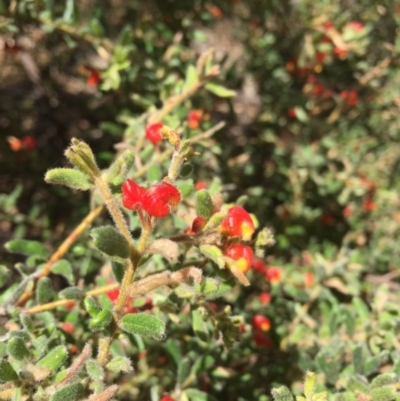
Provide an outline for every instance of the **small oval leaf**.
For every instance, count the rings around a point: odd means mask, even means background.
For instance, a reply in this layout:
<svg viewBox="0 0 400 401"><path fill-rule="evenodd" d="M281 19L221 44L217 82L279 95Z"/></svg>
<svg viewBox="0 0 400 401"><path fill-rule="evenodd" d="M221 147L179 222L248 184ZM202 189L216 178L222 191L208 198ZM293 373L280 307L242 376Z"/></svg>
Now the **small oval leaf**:
<svg viewBox="0 0 400 401"><path fill-rule="evenodd" d="M163 322L159 319L151 315L144 313L139 313L137 314L128 314L124 316L121 320L119 325L122 330L127 332L131 334L137 334L143 336L150 337L158 340L162 340L165 335L165 326Z"/></svg>

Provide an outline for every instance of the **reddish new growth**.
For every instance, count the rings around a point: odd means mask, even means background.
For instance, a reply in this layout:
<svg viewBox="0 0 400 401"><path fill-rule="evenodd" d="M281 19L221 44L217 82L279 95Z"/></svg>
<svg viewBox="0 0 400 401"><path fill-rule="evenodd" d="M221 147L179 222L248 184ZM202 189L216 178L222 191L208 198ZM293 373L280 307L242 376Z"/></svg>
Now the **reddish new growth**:
<svg viewBox="0 0 400 401"><path fill-rule="evenodd" d="M268 317L258 314L256 315L254 315L252 319L252 326L254 330L259 330L265 332L269 331L271 327L271 323Z"/></svg>
<svg viewBox="0 0 400 401"><path fill-rule="evenodd" d="M72 334L74 330L74 328L73 324L69 322L66 322L62 324L62 330L67 333L70 334Z"/></svg>
<svg viewBox="0 0 400 401"><path fill-rule="evenodd" d="M236 261L239 269L245 274L251 267L253 262L253 252L251 248L247 246L240 244L232 244L225 250L225 255L232 259Z"/></svg>
<svg viewBox="0 0 400 401"><path fill-rule="evenodd" d="M223 220L220 226L220 230L222 234L232 237L239 237L245 241L249 241L255 230L254 224L251 217L246 210L239 206L234 206L229 209L227 217Z"/></svg>
<svg viewBox="0 0 400 401"><path fill-rule="evenodd" d="M181 196L179 190L174 186L165 182L158 183L152 186L147 190L137 184L133 181L128 179L127 181L122 184L122 201L125 208L132 210L144 210L148 215L160 218L166 217L171 211L177 207L181 200Z"/></svg>
<svg viewBox="0 0 400 401"><path fill-rule="evenodd" d="M146 137L151 143L156 144L162 141L162 136L160 132L160 131L163 126L163 124L159 123L153 123L155 124L151 124L146 127Z"/></svg>

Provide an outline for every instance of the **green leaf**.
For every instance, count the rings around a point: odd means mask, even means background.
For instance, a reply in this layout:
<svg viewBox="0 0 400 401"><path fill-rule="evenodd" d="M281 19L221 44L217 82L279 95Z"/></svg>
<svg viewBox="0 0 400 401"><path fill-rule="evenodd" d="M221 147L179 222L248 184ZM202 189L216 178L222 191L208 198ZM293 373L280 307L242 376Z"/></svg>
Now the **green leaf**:
<svg viewBox="0 0 400 401"><path fill-rule="evenodd" d="M28 256L34 255L42 258L46 258L48 256L48 252L44 245L37 241L26 240L22 239L15 239L17 240L12 240L6 243L4 246L9 252L22 254Z"/></svg>
<svg viewBox="0 0 400 401"><path fill-rule="evenodd" d="M289 389L285 386L280 386L282 387L272 389L271 392L272 395L275 401L294 401L293 395L291 393Z"/></svg>
<svg viewBox="0 0 400 401"><path fill-rule="evenodd" d="M211 395L205 392L195 389L187 389L185 392L188 397L189 397L190 401L217 401L217 399Z"/></svg>
<svg viewBox="0 0 400 401"><path fill-rule="evenodd" d="M314 393L316 385L316 377L315 373L308 371L306 374L303 391L306 398L311 400L312 397Z"/></svg>
<svg viewBox="0 0 400 401"><path fill-rule="evenodd" d="M374 356L369 358L365 361L364 368L364 374L367 376L373 373L378 372L381 365L385 362L386 362L389 356L389 351L387 350L383 350L378 354Z"/></svg>
<svg viewBox="0 0 400 401"><path fill-rule="evenodd" d="M68 354L67 351L66 347L62 345L61 345L54 348L36 364L39 367L41 367L52 370L56 370L60 368L63 364Z"/></svg>
<svg viewBox="0 0 400 401"><path fill-rule="evenodd" d="M177 372L177 376L176 380L178 385L181 385L186 380L190 373L191 363L191 362L188 358L184 358L179 361Z"/></svg>
<svg viewBox="0 0 400 401"><path fill-rule="evenodd" d="M193 171L194 167L193 168L193 164L189 163L185 163L182 168L180 172L180 177L185 178L189 176Z"/></svg>
<svg viewBox="0 0 400 401"><path fill-rule="evenodd" d="M102 310L100 306L97 302L94 297L90 296L86 296L84 300L84 305L87 312L93 317L97 316L101 311Z"/></svg>
<svg viewBox="0 0 400 401"><path fill-rule="evenodd" d="M224 256L222 252L217 246L213 245L201 245L199 248L200 252L205 256L217 264L220 269L225 268L225 261Z"/></svg>
<svg viewBox="0 0 400 401"><path fill-rule="evenodd" d="M92 360L88 360L85 364L86 368L86 370L90 378L94 381L100 381L104 380L104 370L96 360L90 359Z"/></svg>
<svg viewBox="0 0 400 401"><path fill-rule="evenodd" d="M83 397L84 393L84 388L82 384L80 383L74 383L72 384L68 384L61 389L56 392L50 397L50 401L77 401L81 399Z"/></svg>
<svg viewBox="0 0 400 401"><path fill-rule="evenodd" d="M25 314L21 314L20 316L20 320L23 326L27 331L32 332L34 331L34 324L32 319L29 315Z"/></svg>
<svg viewBox="0 0 400 401"><path fill-rule="evenodd" d="M218 212L212 215L209 220L206 224L203 229L203 232L206 232L211 231L217 228L227 216L228 211L220 211L222 212Z"/></svg>
<svg viewBox="0 0 400 401"><path fill-rule="evenodd" d="M395 390L391 387L386 387L376 388L372 390L371 390L369 394L372 399L372 401L393 401L396 399L394 391Z"/></svg>
<svg viewBox="0 0 400 401"><path fill-rule="evenodd" d="M188 196L194 191L194 186L193 181L192 179L188 179L186 180L178 180L176 181L176 185L179 191L181 192L182 198L184 198Z"/></svg>
<svg viewBox="0 0 400 401"><path fill-rule="evenodd" d="M7 346L7 350L10 356L17 360L23 360L28 358L30 354L29 350L28 349L25 344L25 341L20 337L13 337L8 341Z"/></svg>
<svg viewBox="0 0 400 401"><path fill-rule="evenodd" d="M97 228L96 228L91 231L91 236L93 237L95 246L103 253L112 259L120 263L124 263L124 262L128 257L129 259L130 251L128 242L123 235L112 226L109 225Z"/></svg>
<svg viewBox="0 0 400 401"><path fill-rule="evenodd" d="M0 287L4 286L8 280L11 274L10 268L9 270L5 265L0 265Z"/></svg>
<svg viewBox="0 0 400 401"><path fill-rule="evenodd" d="M72 268L70 262L64 259L60 259L60 260L56 262L53 266L51 270L53 274L58 274L66 278L70 285L74 284L74 278Z"/></svg>
<svg viewBox="0 0 400 401"><path fill-rule="evenodd" d="M213 209L213 203L210 195L208 191L204 189L200 190L196 193L196 212L197 216L203 218L207 220L211 217Z"/></svg>
<svg viewBox="0 0 400 401"><path fill-rule="evenodd" d="M228 97L232 97L236 95L236 92L232 90L228 89L223 86L213 83L208 83L205 85L205 89L206 89L215 95L219 97L225 98Z"/></svg>
<svg viewBox="0 0 400 401"><path fill-rule="evenodd" d="M107 363L106 368L111 371L116 373L123 372L127 373L133 370L130 359L125 357L119 356L112 358L111 361Z"/></svg>
<svg viewBox="0 0 400 401"><path fill-rule="evenodd" d="M91 319L89 323L89 327L93 330L95 331L102 330L109 326L111 322L112 318L112 312L107 309L103 309L103 310Z"/></svg>
<svg viewBox="0 0 400 401"><path fill-rule="evenodd" d="M14 369L9 362L4 359L0 361L0 382L6 382L11 381L18 380L18 376Z"/></svg>
<svg viewBox="0 0 400 401"><path fill-rule="evenodd" d="M123 317L119 325L122 330L127 332L131 334L137 334L143 336L150 337L158 340L162 340L165 336L165 326L163 322L159 319L151 315L144 313L140 313L136 314L128 314Z"/></svg>
<svg viewBox="0 0 400 401"><path fill-rule="evenodd" d="M109 183L113 185L118 186L122 184L127 178L128 174L134 163L135 156L131 150L127 149L119 156L115 160L110 166L106 174L106 178Z"/></svg>
<svg viewBox="0 0 400 401"><path fill-rule="evenodd" d="M124 276L125 270L125 269L124 265L114 261L111 262L112 268L112 270L115 278L120 284L122 281Z"/></svg>
<svg viewBox="0 0 400 401"><path fill-rule="evenodd" d="M50 302L53 299L54 295L51 284L51 280L47 277L43 277L41 278L40 278L37 284L36 293L36 299L39 304L42 304Z"/></svg>
<svg viewBox="0 0 400 401"><path fill-rule="evenodd" d="M190 65L187 66L186 73L185 82L183 87L183 91L189 87L190 87L198 81L196 67L190 64Z"/></svg>
<svg viewBox="0 0 400 401"><path fill-rule="evenodd" d="M78 170L70 168L57 168L55 169L48 170L45 176L45 181L50 184L57 185L63 185L73 189L85 191L91 188L92 184L88 176L82 172Z"/></svg>
<svg viewBox="0 0 400 401"><path fill-rule="evenodd" d="M71 286L71 287L66 288L59 293L59 298L66 299L74 299L79 300L82 298L83 294L82 290L79 288L75 286Z"/></svg>
<svg viewBox="0 0 400 401"><path fill-rule="evenodd" d="M200 308L194 308L192 311L192 327L194 332L199 339L204 342L207 342L209 338L207 326L205 322L204 321Z"/></svg>

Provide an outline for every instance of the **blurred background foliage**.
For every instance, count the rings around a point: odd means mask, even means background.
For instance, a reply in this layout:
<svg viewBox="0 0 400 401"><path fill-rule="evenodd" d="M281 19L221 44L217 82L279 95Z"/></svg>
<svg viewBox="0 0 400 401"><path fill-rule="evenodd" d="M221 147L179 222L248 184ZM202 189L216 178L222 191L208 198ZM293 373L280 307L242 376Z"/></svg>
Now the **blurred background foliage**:
<svg viewBox="0 0 400 401"><path fill-rule="evenodd" d="M270 275L256 269L251 274L252 287L237 289L215 304L221 308L228 303L236 315L243 315L245 323L240 343L227 352L213 342L206 343L193 337L189 315L171 321L168 342L147 344L147 356L143 358L144 346L140 341L132 353L137 372L132 384L127 377L124 392L126 399L157 400L154 388L169 391L173 388L197 387L221 400L269 400L271 386L284 383L297 392L306 369L317 371L320 386L328 388L344 399L355 399L353 388L362 389L364 381L383 371L400 372L399 253L400 201L399 197L400 137L400 6L394 1L231 0L66 1L0 0L0 243L16 237L44 241L50 250L55 248L89 211L89 198L84 194L46 185L42 179L46 169L67 163L61 154L73 136L88 141L106 167L120 143L134 145L143 138L145 122L139 115L160 105L168 97L181 91L189 70L203 51L213 48L222 67L219 82L237 94L230 98L228 89L200 90L162 121L189 138L223 120L227 125L214 135L212 143L198 144L199 158L194 160L193 181L203 181L208 188L219 177L225 200L232 203L240 197L246 208L257 216L261 227L268 226L274 230L276 242L264 260ZM80 278L96 272L101 259L95 251L85 249L86 237L79 240L68 257ZM257 341L251 322L253 314L267 315L272 322L268 341ZM21 260L0 248L2 263L8 266ZM160 173L152 168L146 176L151 181ZM190 111L199 111L193 123Z"/></svg>

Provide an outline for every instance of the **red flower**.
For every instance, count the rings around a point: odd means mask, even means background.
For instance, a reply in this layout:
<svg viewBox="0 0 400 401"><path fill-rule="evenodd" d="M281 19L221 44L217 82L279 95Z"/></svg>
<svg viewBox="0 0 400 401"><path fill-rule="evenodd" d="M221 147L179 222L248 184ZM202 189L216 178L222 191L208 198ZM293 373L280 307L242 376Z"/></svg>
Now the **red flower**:
<svg viewBox="0 0 400 401"><path fill-rule="evenodd" d="M340 95L341 97L345 102L348 106L354 106L358 104L359 102L358 95L357 91L353 90L349 90L351 91L344 91L340 92Z"/></svg>
<svg viewBox="0 0 400 401"><path fill-rule="evenodd" d="M344 60L347 56L347 49L335 46L334 51L334 55L340 59Z"/></svg>
<svg viewBox="0 0 400 401"><path fill-rule="evenodd" d="M163 124L159 123L153 123L155 124L151 124L146 127L146 138L151 142L154 144L158 143L162 141L162 136L160 132L160 130L163 126Z"/></svg>
<svg viewBox="0 0 400 401"><path fill-rule="evenodd" d="M268 281L273 285L277 284L281 281L282 275L281 269L278 267L268 267L265 272L265 276Z"/></svg>
<svg viewBox="0 0 400 401"><path fill-rule="evenodd" d="M265 316L258 314L252 317L252 326L254 330L260 330L264 332L265 332L269 331L271 327L271 323L269 319Z"/></svg>
<svg viewBox="0 0 400 401"><path fill-rule="evenodd" d="M270 304L271 300L271 294L267 292L263 292L259 295L259 299L261 303L262 304L266 305Z"/></svg>
<svg viewBox="0 0 400 401"><path fill-rule="evenodd" d="M332 215L328 213L324 213L321 218L323 224L325 225L329 225L333 224L334 220L334 219Z"/></svg>
<svg viewBox="0 0 400 401"><path fill-rule="evenodd" d="M165 396L161 398L160 401L175 401L174 399L169 396Z"/></svg>
<svg viewBox="0 0 400 401"><path fill-rule="evenodd" d="M129 179L122 184L122 202L124 207L131 210L138 210L142 205L142 199L146 192L146 189L140 186L133 181Z"/></svg>
<svg viewBox="0 0 400 401"><path fill-rule="evenodd" d="M219 7L215 6L211 6L209 9L209 11L210 15L217 19L221 18L223 15L222 11Z"/></svg>
<svg viewBox="0 0 400 401"><path fill-rule="evenodd" d="M323 26L326 29L324 30L328 30L334 28L334 23L332 21L328 21L324 23Z"/></svg>
<svg viewBox="0 0 400 401"><path fill-rule="evenodd" d="M116 302L119 296L120 291L118 288L116 289L111 290L106 293L107 297L114 303Z"/></svg>
<svg viewBox="0 0 400 401"><path fill-rule="evenodd" d="M193 221L192 225L190 229L188 229L187 234L189 235L193 235L198 233L202 230L206 223L206 221L204 218L200 217L196 217Z"/></svg>
<svg viewBox="0 0 400 401"><path fill-rule="evenodd" d="M327 53L325 52L317 52L315 56L316 57L316 61L320 63L324 63L323 62L327 56Z"/></svg>
<svg viewBox="0 0 400 401"><path fill-rule="evenodd" d="M171 211L177 207L181 200L181 195L178 189L174 186L165 182L161 182L150 187L145 193L142 198L142 207L149 215L160 218L166 217Z"/></svg>
<svg viewBox="0 0 400 401"><path fill-rule="evenodd" d="M16 152L21 150L22 148L23 150L23 142L19 139L15 137L11 136L7 138L7 140L12 151Z"/></svg>
<svg viewBox="0 0 400 401"><path fill-rule="evenodd" d="M253 261L253 252L251 248L247 246L240 244L232 244L225 250L225 255L232 259L236 261L239 269L244 273L248 271L252 265Z"/></svg>
<svg viewBox="0 0 400 401"><path fill-rule="evenodd" d="M349 27L354 30L358 32L363 31L364 29L364 25L358 21L352 21L348 23L348 27Z"/></svg>
<svg viewBox="0 0 400 401"><path fill-rule="evenodd" d="M362 207L365 212L370 212L376 209L376 204L372 199L368 199L364 201Z"/></svg>
<svg viewBox="0 0 400 401"><path fill-rule="evenodd" d="M291 119L297 118L296 117L296 112L295 108L290 108L287 113L287 116Z"/></svg>
<svg viewBox="0 0 400 401"><path fill-rule="evenodd" d="M89 75L87 79L87 84L91 86L98 86L101 80L100 72L94 69L90 68L89 69Z"/></svg>
<svg viewBox="0 0 400 401"><path fill-rule="evenodd" d="M345 218L349 218L353 213L353 208L350 206L346 206L343 210L343 215Z"/></svg>
<svg viewBox="0 0 400 401"><path fill-rule="evenodd" d="M305 287L312 287L314 284L314 274L311 272L306 272L304 275L304 281Z"/></svg>
<svg viewBox="0 0 400 401"><path fill-rule="evenodd" d="M22 140L23 145L25 149L32 150L34 150L36 147L36 140L34 137L30 136L24 136Z"/></svg>
<svg viewBox="0 0 400 401"><path fill-rule="evenodd" d="M62 330L69 334L72 334L74 330L74 327L72 323L66 322L62 324Z"/></svg>
<svg viewBox="0 0 400 401"><path fill-rule="evenodd" d="M222 234L233 237L241 237L244 241L248 241L251 237L255 230L254 224L251 217L246 210L239 206L234 206L229 209L227 217L223 220L220 226L220 230Z"/></svg>
<svg viewBox="0 0 400 401"><path fill-rule="evenodd" d="M192 110L188 112L187 119L188 127L191 129L196 129L200 126L200 122L203 114L203 111L201 110Z"/></svg>
<svg viewBox="0 0 400 401"><path fill-rule="evenodd" d="M195 183L195 189L198 191L202 189L206 189L207 187L207 185L205 181L200 180Z"/></svg>
<svg viewBox="0 0 400 401"><path fill-rule="evenodd" d="M255 258L253 262L253 267L252 265L253 270L257 272L258 273L265 274L266 272L267 267L265 263L262 259L258 258Z"/></svg>
<svg viewBox="0 0 400 401"><path fill-rule="evenodd" d="M253 339L256 344L256 345L261 346L268 348L271 348L272 344L272 340L268 337L266 336L264 332L260 331L256 331L253 335Z"/></svg>

